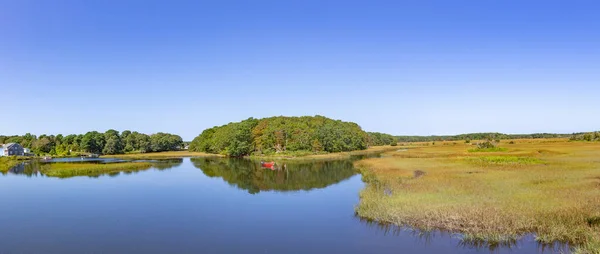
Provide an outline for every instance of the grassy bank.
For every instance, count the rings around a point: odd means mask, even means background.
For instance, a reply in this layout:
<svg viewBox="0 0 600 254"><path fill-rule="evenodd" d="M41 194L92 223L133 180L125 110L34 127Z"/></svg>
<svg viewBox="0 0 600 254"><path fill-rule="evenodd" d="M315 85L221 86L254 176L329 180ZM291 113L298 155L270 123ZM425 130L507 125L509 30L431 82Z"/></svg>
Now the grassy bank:
<svg viewBox="0 0 600 254"><path fill-rule="evenodd" d="M210 154L201 152L179 151L170 151L166 152L141 153L122 154L118 155L105 155L101 157L117 158L126 159L168 159L186 157L204 157L215 156L220 157L223 155L214 154Z"/></svg>
<svg viewBox="0 0 600 254"><path fill-rule="evenodd" d="M391 151L399 149L397 146L375 146L369 148L365 150L361 150L349 152L329 153L316 154L312 153L293 153L287 154L285 153L273 155L258 155L246 156L251 159L264 160L332 160L345 159L349 158L353 156L357 156L375 154L382 153L387 151Z"/></svg>
<svg viewBox="0 0 600 254"><path fill-rule="evenodd" d="M44 165L41 167L40 171L47 176L63 178L78 176L96 176L104 174L119 172L129 172L143 170L151 168L153 164L146 162L127 162L125 163L111 163L107 164L85 163L52 163Z"/></svg>
<svg viewBox="0 0 600 254"><path fill-rule="evenodd" d="M16 159L17 158L7 157L0 157L0 172L4 173L11 169L13 167L22 162Z"/></svg>
<svg viewBox="0 0 600 254"><path fill-rule="evenodd" d="M600 244L600 143L567 142L562 140L548 140L501 142L503 149L487 152L468 152L473 147L463 142L422 145L385 153L383 157L363 160L356 163L368 185L360 194L361 200L356 212L362 217L427 230L438 229L464 233L466 240L480 240L496 243L511 240L527 233L535 233L539 242L548 243L558 241L574 243L580 253L598 253Z"/></svg>

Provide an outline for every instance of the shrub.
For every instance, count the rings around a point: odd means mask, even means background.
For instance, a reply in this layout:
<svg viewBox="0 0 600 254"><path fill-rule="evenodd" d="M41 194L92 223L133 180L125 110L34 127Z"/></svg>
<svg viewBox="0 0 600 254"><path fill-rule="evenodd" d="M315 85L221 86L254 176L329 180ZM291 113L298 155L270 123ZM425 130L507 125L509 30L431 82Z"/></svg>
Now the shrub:
<svg viewBox="0 0 600 254"><path fill-rule="evenodd" d="M477 144L477 148L480 149L487 149L496 148L496 143L490 141L486 141L484 142L480 142Z"/></svg>

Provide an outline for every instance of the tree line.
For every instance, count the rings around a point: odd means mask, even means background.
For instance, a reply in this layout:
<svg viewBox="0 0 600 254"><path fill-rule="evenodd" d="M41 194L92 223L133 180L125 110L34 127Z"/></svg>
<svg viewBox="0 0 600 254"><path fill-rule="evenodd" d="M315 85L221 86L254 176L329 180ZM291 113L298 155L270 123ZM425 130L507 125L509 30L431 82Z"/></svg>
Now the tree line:
<svg viewBox="0 0 600 254"><path fill-rule="evenodd" d="M491 133L473 133L456 135L428 136L396 136L399 142L421 142L444 141L449 141L472 140L486 140L490 139L494 140L511 139L527 139L550 138L566 138L571 137L571 134L538 133L530 134L511 134L495 133L489 132Z"/></svg>
<svg viewBox="0 0 600 254"><path fill-rule="evenodd" d="M397 145L397 139L395 136L388 134L376 132L368 132L368 140L369 146L375 146L390 145L394 146Z"/></svg>
<svg viewBox="0 0 600 254"><path fill-rule="evenodd" d="M570 140L575 141L600 141L600 131L595 131L597 132L579 133L573 133L570 139Z"/></svg>
<svg viewBox="0 0 600 254"><path fill-rule="evenodd" d="M335 120L321 116L286 117L280 116L260 119L249 118L240 122L235 122L205 130L191 142L189 149L193 151L221 154L234 157L256 154L272 154L276 153L304 151L316 153L323 152L340 152L366 149L369 145L369 135L356 123ZM379 137L375 140L379 144L387 141L387 136L383 142Z"/></svg>
<svg viewBox="0 0 600 254"><path fill-rule="evenodd" d="M4 136L0 135L0 144L9 143L18 143L26 148L30 148L32 152L38 155L45 154L63 156L76 155L82 153L107 154L108 155L135 152L145 153L178 150L182 148L183 144L182 138L177 135L161 132L150 135L126 130L121 133L115 130L110 129L103 133L96 131L91 131L80 135L73 134L65 136L61 134L55 135L42 135L38 136L28 133L21 136Z"/></svg>

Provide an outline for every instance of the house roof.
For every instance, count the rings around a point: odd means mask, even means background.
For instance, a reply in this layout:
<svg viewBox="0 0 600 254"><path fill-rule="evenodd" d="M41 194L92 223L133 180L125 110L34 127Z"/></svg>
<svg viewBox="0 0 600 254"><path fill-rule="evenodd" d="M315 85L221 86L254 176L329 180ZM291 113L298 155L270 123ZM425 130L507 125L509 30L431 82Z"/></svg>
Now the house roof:
<svg viewBox="0 0 600 254"><path fill-rule="evenodd" d="M1 145L0 146L4 148L9 148L15 145L19 145L16 143L9 143Z"/></svg>

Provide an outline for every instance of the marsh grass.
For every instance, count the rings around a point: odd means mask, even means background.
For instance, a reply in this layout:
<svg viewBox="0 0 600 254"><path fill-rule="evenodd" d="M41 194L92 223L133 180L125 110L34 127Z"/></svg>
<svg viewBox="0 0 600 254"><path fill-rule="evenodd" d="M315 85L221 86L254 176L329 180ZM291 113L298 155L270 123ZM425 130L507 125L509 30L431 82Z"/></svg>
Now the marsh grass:
<svg viewBox="0 0 600 254"><path fill-rule="evenodd" d="M481 156L479 157L466 157L467 161L484 165L527 165L542 164L543 162L540 158L528 157L506 156Z"/></svg>
<svg viewBox="0 0 600 254"><path fill-rule="evenodd" d="M414 147L403 152L386 152L383 157L362 160L355 163L368 186L360 193L360 203L356 209L357 215L378 221L413 227L423 230L437 229L460 233L468 240L484 241L489 244L499 244L512 241L532 232L540 243L551 244L557 241L573 244L579 253L597 253L600 245L600 152L600 144L548 140L532 142L516 140L510 151L487 153L470 153L461 146L445 146L441 145ZM421 171L420 177L414 177L417 170Z"/></svg>
<svg viewBox="0 0 600 254"><path fill-rule="evenodd" d="M497 147L491 147L489 148L478 148L470 149L467 151L473 153L482 152L504 152L509 150L507 148Z"/></svg>
<svg viewBox="0 0 600 254"><path fill-rule="evenodd" d="M65 178L77 176L98 176L103 174L107 174L121 172L131 172L143 170L151 168L152 164L148 162L125 162L121 163L109 163L105 164L93 163L51 163L41 166L40 171L47 176L54 177Z"/></svg>

